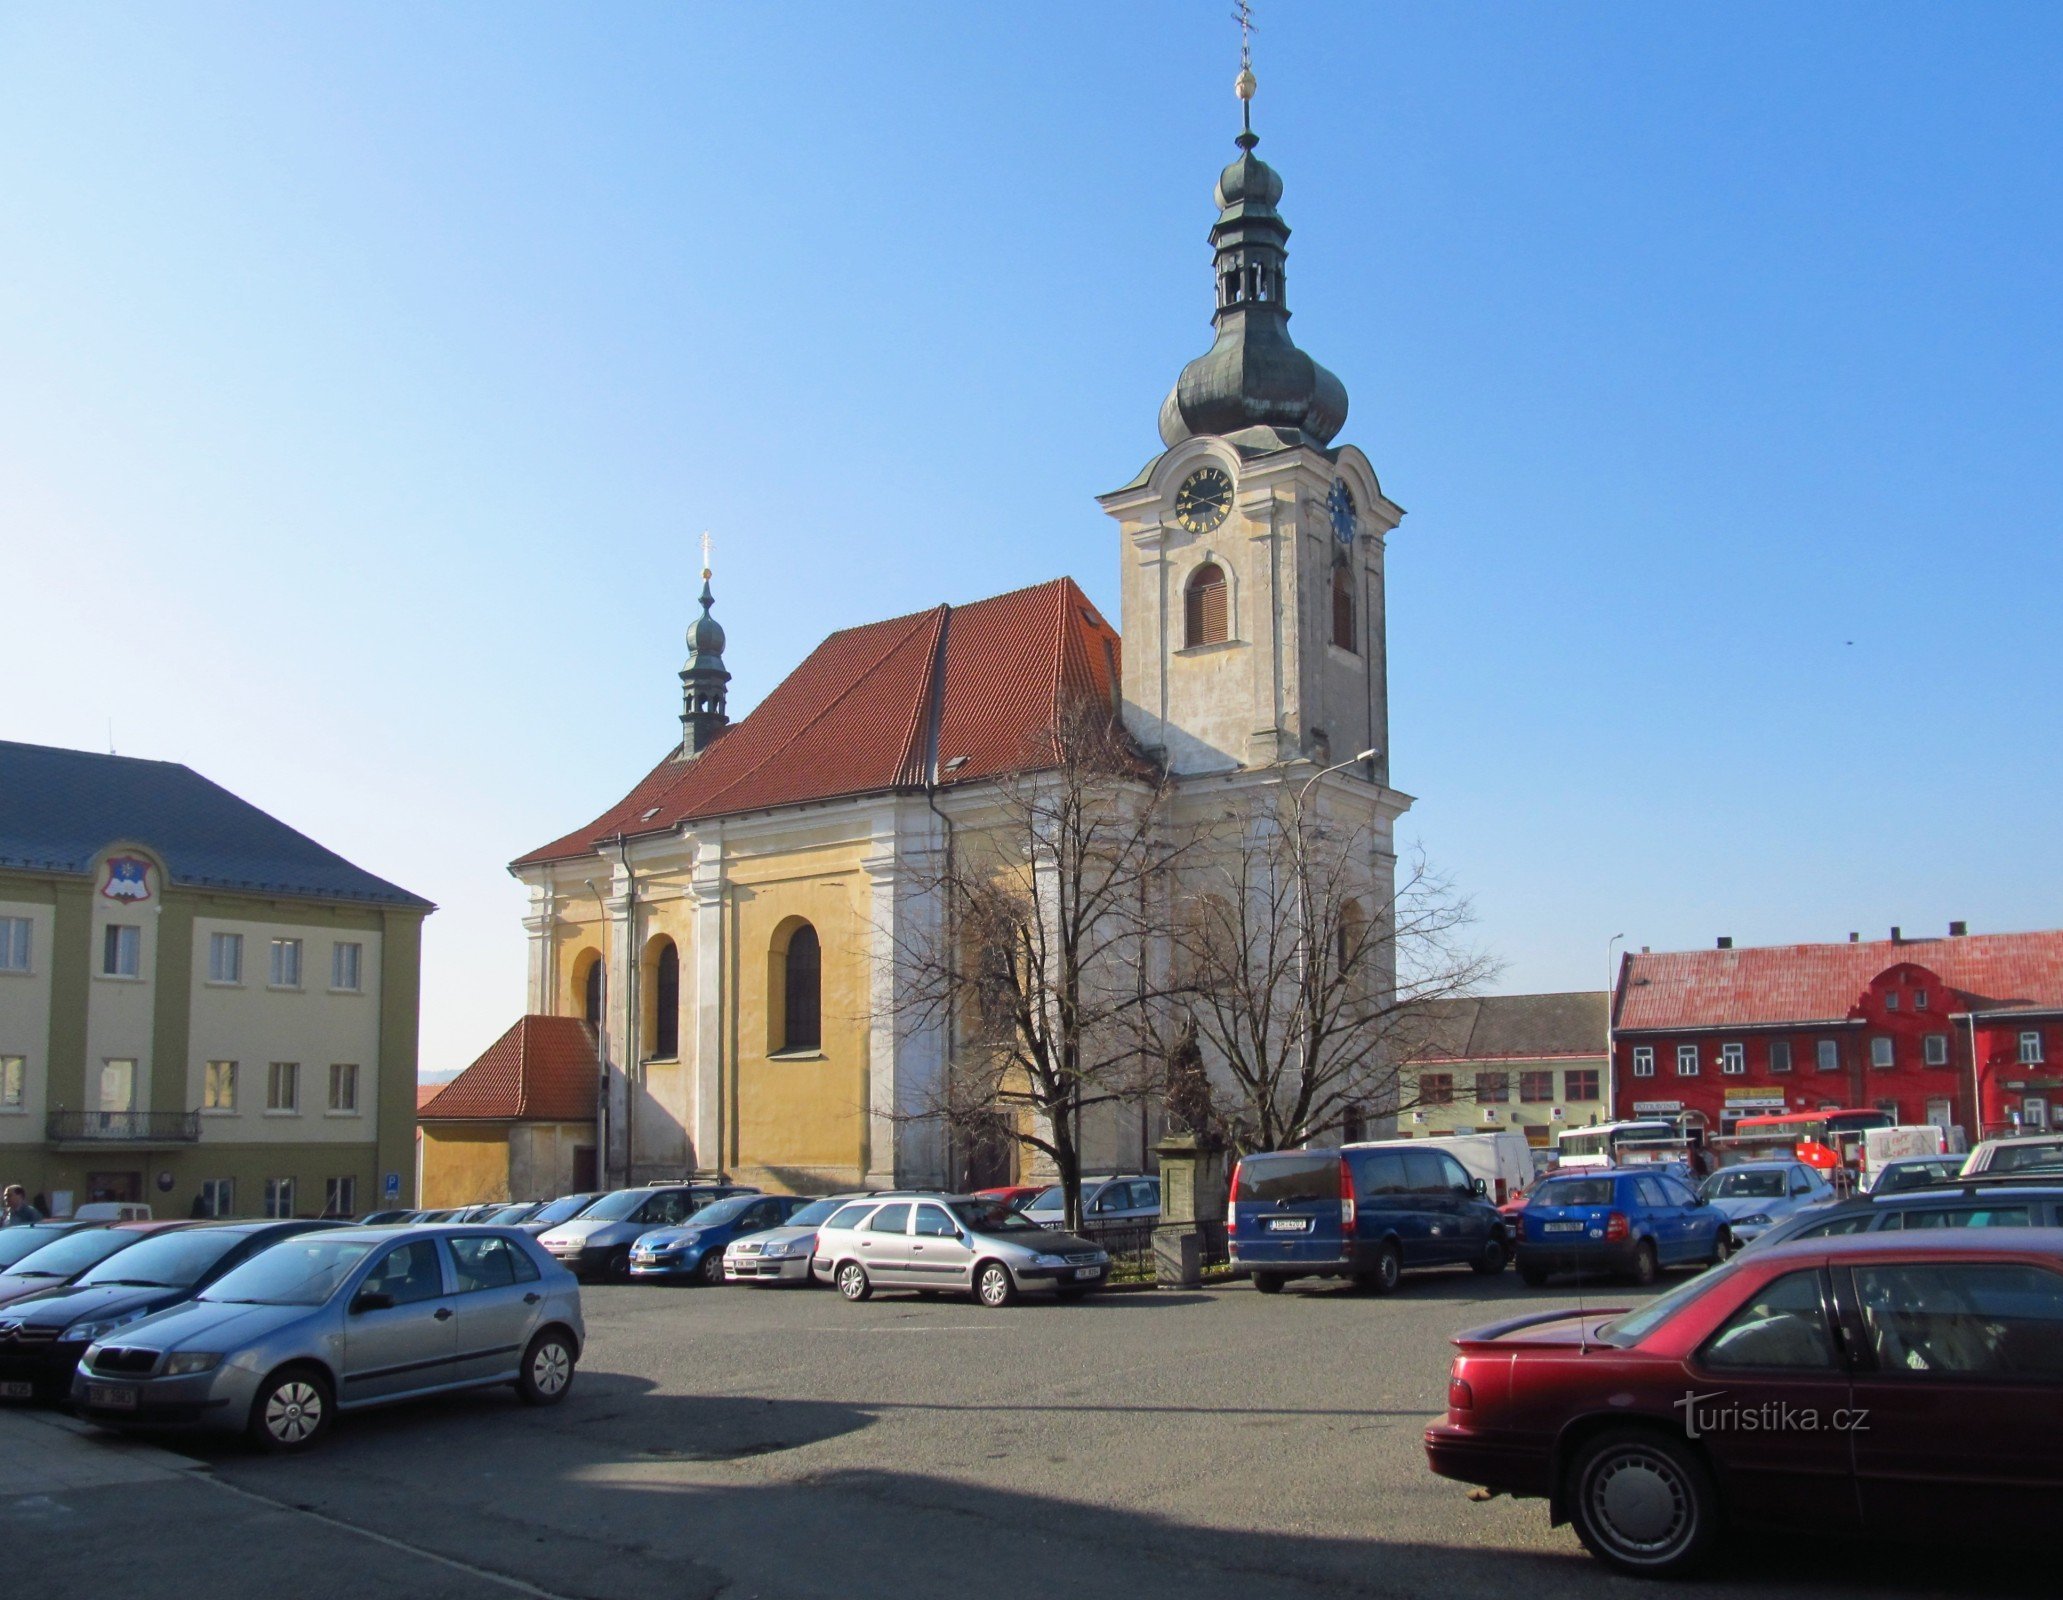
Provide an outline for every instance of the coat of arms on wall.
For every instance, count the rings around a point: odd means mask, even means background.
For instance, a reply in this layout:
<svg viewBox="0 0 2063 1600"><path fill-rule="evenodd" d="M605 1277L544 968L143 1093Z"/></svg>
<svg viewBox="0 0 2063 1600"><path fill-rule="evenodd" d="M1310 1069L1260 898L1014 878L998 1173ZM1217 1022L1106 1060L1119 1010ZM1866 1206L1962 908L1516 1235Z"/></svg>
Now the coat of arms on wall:
<svg viewBox="0 0 2063 1600"><path fill-rule="evenodd" d="M149 899L151 894L149 879L150 864L142 858L131 856L113 856L105 864L105 875L101 890L102 895L113 900L136 902Z"/></svg>

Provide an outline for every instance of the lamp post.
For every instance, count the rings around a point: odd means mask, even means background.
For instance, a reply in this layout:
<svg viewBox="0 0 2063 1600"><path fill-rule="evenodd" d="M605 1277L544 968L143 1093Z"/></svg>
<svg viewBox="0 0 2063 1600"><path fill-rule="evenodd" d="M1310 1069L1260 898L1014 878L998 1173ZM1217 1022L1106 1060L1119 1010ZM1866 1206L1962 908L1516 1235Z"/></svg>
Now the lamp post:
<svg viewBox="0 0 2063 1600"><path fill-rule="evenodd" d="M1603 1114L1605 1123L1614 1120L1616 1100L1616 1063L1614 1033L1614 1013L1616 994L1616 974L1613 967L1613 950L1626 937L1622 932L1612 936L1607 945L1607 967L1606 1060L1604 1077L1605 1097Z"/></svg>
<svg viewBox="0 0 2063 1600"><path fill-rule="evenodd" d="M1311 789L1324 777L1376 759L1378 751L1371 748L1314 773L1292 795L1292 844L1296 886L1297 925L1295 946L1298 987L1297 1021L1302 1037L1299 1046L1300 1061L1315 1028L1315 1003L1309 980L1308 944L1310 927L1309 883L1306 868L1303 834L1303 804ZM1310 1063L1302 1061L1307 1078Z"/></svg>

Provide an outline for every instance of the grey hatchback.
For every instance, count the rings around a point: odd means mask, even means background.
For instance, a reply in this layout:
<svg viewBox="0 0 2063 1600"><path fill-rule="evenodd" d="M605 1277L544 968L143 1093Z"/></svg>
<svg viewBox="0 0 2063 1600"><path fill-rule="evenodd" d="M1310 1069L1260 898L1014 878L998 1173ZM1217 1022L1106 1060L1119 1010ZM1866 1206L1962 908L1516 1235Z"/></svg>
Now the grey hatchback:
<svg viewBox="0 0 2063 1600"><path fill-rule="evenodd" d="M321 1440L337 1413L445 1391L508 1384L533 1405L555 1404L569 1391L585 1337L576 1280L528 1236L517 1230L476 1226L428 1226L337 1229L295 1236L265 1250L218 1280L194 1300L131 1325L86 1349L70 1391L76 1409L93 1421L117 1428L196 1428L246 1432L257 1445L275 1451L305 1450Z"/></svg>

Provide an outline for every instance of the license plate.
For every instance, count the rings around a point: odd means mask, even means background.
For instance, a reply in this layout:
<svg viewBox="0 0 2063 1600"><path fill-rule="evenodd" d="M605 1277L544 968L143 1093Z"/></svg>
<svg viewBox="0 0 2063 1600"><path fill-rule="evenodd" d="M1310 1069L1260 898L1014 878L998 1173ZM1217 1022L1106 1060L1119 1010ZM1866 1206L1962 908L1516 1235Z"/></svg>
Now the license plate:
<svg viewBox="0 0 2063 1600"><path fill-rule="evenodd" d="M1554 1233L1570 1233L1582 1231L1584 1224L1579 1221L1551 1221L1543 1223L1543 1232Z"/></svg>
<svg viewBox="0 0 2063 1600"><path fill-rule="evenodd" d="M88 1384L88 1405L107 1409L132 1410L137 1407L137 1390L131 1386L120 1385Z"/></svg>
<svg viewBox="0 0 2063 1600"><path fill-rule="evenodd" d="M1269 1218L1266 1223L1266 1229L1271 1232L1296 1233L1308 1231L1311 1225L1310 1218Z"/></svg>
<svg viewBox="0 0 2063 1600"><path fill-rule="evenodd" d="M0 1400L21 1400L32 1399L34 1395L34 1387L32 1383L13 1381L0 1383Z"/></svg>
<svg viewBox="0 0 2063 1600"><path fill-rule="evenodd" d="M1074 1276L1077 1280L1085 1279L1096 1279L1102 1277L1103 1269L1099 1266L1075 1269Z"/></svg>

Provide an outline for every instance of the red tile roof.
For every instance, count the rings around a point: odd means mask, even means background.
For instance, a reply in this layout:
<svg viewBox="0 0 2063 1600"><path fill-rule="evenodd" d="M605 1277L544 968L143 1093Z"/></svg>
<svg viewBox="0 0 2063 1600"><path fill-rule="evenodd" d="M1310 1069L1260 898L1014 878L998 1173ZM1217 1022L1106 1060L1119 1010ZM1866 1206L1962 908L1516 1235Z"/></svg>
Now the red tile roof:
<svg viewBox="0 0 2063 1600"><path fill-rule="evenodd" d="M1925 968L1958 993L1953 1010L2063 1006L2063 930L2041 932L1637 954L1627 958L1622 970L1617 1028L1620 1032L1742 1025L1829 1022L1845 1019L1873 978L1894 965L1909 963Z"/></svg>
<svg viewBox="0 0 2063 1600"><path fill-rule="evenodd" d="M594 1119L600 1072L594 1030L578 1018L524 1015L471 1065L417 1107L419 1120L467 1119L555 1121L585 1121Z"/></svg>
<svg viewBox="0 0 2063 1600"><path fill-rule="evenodd" d="M418 1083L416 1093L418 1111L445 1088L448 1081L441 1083Z"/></svg>
<svg viewBox="0 0 2063 1600"><path fill-rule="evenodd" d="M517 859L517 868L591 854L606 840L667 832L694 820L923 786L936 773L944 785L1038 769L1052 760L1048 740L1063 704L1079 696L1114 699L1119 671L1119 636L1068 578L961 606L951 606L835 632L804 660L757 708L690 760L673 751L622 800L591 823ZM961 755L969 759L948 773L942 769Z"/></svg>

